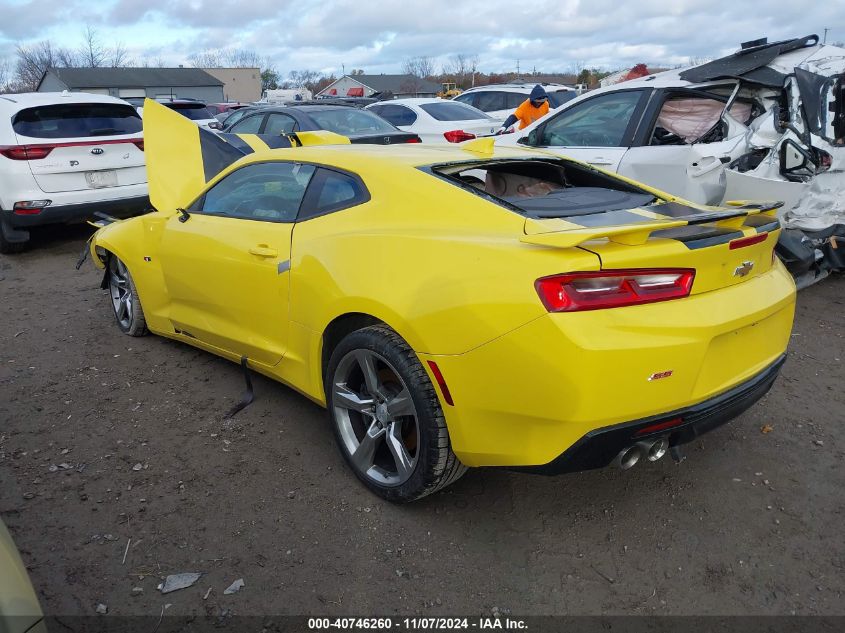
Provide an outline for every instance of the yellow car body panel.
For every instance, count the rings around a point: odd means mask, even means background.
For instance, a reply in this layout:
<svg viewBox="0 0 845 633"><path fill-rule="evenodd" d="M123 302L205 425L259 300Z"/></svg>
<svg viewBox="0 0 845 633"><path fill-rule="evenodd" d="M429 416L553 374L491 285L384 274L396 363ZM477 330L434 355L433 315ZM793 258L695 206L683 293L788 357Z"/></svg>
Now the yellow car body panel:
<svg viewBox="0 0 845 633"><path fill-rule="evenodd" d="M791 329L795 292L791 278L771 254L779 233L771 204L713 220L712 231L733 230L738 238L769 231L764 242L732 251L728 244L695 250L668 234L689 224L673 217L671 204L683 203L704 213L714 210L656 192L667 206L634 211L636 231L581 226L574 220L530 220L428 171L432 165L499 159L547 158L543 153L519 148L479 153L479 147L318 145L316 138L298 147L268 150L258 138L241 139L251 152L212 174L215 164L194 134L195 125L177 114L155 107L144 115L151 198L159 211L101 228L90 245L99 266L106 251L119 257L132 273L150 330L235 360L247 356L252 368L287 384L324 406L324 334L336 319L362 314L391 326L424 361L436 361L455 401L452 407L440 396L455 453L466 465L545 465L594 430L695 405L752 377L784 354ZM286 161L340 169L359 176L369 191L368 202L288 225L192 214L186 222L180 213L209 188L242 166L269 161ZM570 271L667 267L696 268L691 296L666 302L595 311L549 314L533 287L538 278ZM649 376L670 371L668 379L649 382ZM748 278L738 273L750 261Z"/></svg>

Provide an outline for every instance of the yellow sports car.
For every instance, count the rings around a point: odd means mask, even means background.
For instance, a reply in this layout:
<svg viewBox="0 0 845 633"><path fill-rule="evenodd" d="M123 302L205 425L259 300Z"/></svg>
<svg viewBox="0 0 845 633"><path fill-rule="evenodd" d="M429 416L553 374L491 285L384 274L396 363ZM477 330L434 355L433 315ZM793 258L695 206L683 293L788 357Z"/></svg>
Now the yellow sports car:
<svg viewBox="0 0 845 633"><path fill-rule="evenodd" d="M455 146L354 146L330 132L308 132L288 137L218 136L148 100L144 123L150 197L158 212L105 226L92 238L91 255L103 269L119 329L134 337L149 331L208 350L289 385L328 409L339 448L355 474L373 491L391 501L409 501L443 488L473 466L503 466L553 474L651 460L740 414L769 390L784 360L794 312L795 290L790 276L772 254L780 229L774 212L779 203L737 203L729 209L698 206L590 166L527 149L495 149L487 138Z"/></svg>

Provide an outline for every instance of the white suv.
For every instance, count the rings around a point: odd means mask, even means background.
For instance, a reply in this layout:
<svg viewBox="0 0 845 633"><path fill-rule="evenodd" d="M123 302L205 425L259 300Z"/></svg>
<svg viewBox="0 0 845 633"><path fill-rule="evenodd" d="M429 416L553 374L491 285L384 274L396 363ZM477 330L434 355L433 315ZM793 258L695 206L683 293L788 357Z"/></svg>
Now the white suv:
<svg viewBox="0 0 845 633"><path fill-rule="evenodd" d="M493 118L506 119L521 104L526 100L536 83L510 83L506 84L492 84L468 89L453 99L465 103L485 112ZM549 109L554 109L578 96L578 91L570 87L561 84L539 83L546 91L549 97Z"/></svg>
<svg viewBox="0 0 845 633"><path fill-rule="evenodd" d="M9 253L22 251L30 237L29 228L43 225L78 222L90 218L97 211L120 217L138 214L149 209L141 120L133 107L120 99L102 95L64 92L60 93L29 93L0 95L0 252Z"/></svg>

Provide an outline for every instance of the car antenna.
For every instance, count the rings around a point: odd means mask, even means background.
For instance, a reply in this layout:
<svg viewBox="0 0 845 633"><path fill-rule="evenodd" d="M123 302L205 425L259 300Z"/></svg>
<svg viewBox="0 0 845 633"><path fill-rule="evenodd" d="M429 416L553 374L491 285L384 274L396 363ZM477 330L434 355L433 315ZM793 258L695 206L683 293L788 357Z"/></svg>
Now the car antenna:
<svg viewBox="0 0 845 633"><path fill-rule="evenodd" d="M179 221L183 223L187 221L190 218L190 214L188 213L186 209L180 207L176 209L180 214Z"/></svg>

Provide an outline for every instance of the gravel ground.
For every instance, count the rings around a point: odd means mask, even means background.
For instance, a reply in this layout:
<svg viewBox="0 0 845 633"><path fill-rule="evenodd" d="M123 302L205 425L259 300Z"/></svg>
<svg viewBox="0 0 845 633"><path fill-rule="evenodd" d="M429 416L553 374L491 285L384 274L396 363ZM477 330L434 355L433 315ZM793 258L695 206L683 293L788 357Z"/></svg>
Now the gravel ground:
<svg viewBox="0 0 845 633"><path fill-rule="evenodd" d="M845 614L843 421L845 408L845 278L832 278L801 292L788 362L772 393L736 421L690 445L681 466L667 459L625 472L610 469L554 478L476 469L448 490L409 506L391 506L370 495L347 471L334 445L324 411L292 390L256 376L256 402L226 423L222 414L241 397L240 367L181 344L156 337L133 339L118 333L98 274L89 263L78 272L72 267L89 231L82 227L43 233L29 253L0 259L0 309L3 323L0 374L0 515L15 537L47 615L93 614L101 602L111 614L159 615L163 602L171 603L170 614L459 614L808 614ZM203 572L198 584L163 598L155 589L165 575L181 572ZM240 577L246 585L237 594L223 595L223 590Z"/></svg>

